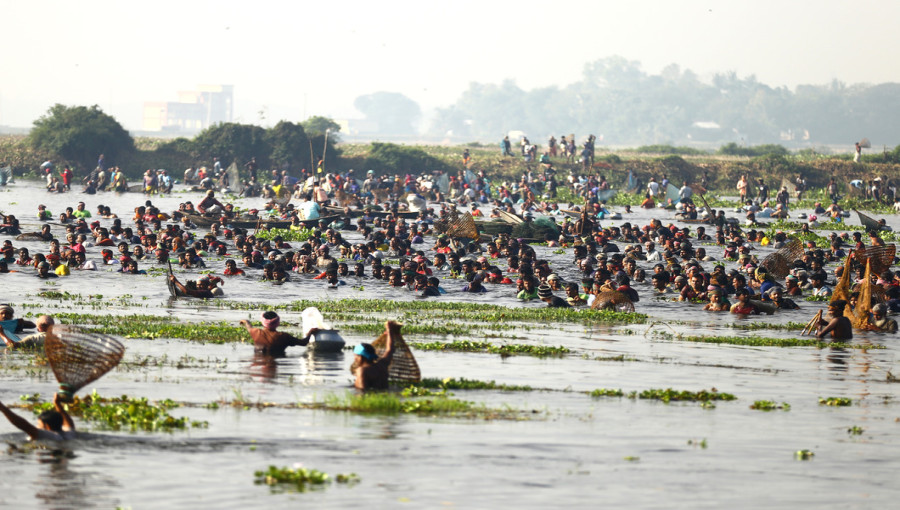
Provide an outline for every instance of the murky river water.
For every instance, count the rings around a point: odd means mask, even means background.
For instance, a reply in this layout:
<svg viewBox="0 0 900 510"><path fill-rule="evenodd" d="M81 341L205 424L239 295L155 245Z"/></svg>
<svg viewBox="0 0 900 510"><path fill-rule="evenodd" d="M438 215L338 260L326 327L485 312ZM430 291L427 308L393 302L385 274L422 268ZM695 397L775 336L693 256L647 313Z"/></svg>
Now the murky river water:
<svg viewBox="0 0 900 510"><path fill-rule="evenodd" d="M171 433L105 433L70 444L71 454L61 459L47 451L0 453L0 505L7 508L45 507L49 508L126 507L140 508L347 507L360 504L380 508L536 508L591 507L682 508L889 508L900 495L895 479L900 463L900 408L895 398L898 385L887 382L888 370L900 374L896 361L897 337L858 333L855 341L887 345L879 350L750 347L673 342L646 332L650 330L732 335L748 334L724 326L735 321L806 322L823 304L800 301L802 310L748 319L703 312L699 306L656 301L645 285L637 309L652 316L647 325L614 327L554 324L517 331L518 342L568 346L574 352L562 358L502 357L486 354L415 352L424 376L486 380L551 389L531 392L454 391L455 397L495 407L507 406L523 411L520 421L371 415L283 408L249 409L182 407L171 412L210 422L208 428ZM126 360L164 358L167 363L120 367L89 387L104 395L124 394L202 404L239 395L248 402L308 402L349 391L351 354L315 357L296 347L274 365L258 363L247 344L211 344L172 339L127 340ZM85 311L66 302L42 299L36 293L50 289L87 295L101 293L109 306L92 313L170 315L189 320L239 320L249 313L205 307L192 300L170 301L162 276L133 277L102 271L59 279L51 285L26 272L2 275L1 301L15 304L18 313ZM278 288L251 278L228 280L225 289L228 300L279 302L350 297L412 299L408 292L366 282L362 291L346 286L334 292L309 279L297 278ZM54 214L83 199L92 212L102 202L128 222L133 207L145 199L140 195L48 195L36 184L20 182L0 191L0 209L23 219L23 231L36 230L35 205L45 202ZM272 465L300 465L332 473L357 473L362 481L356 486L335 485L307 493L271 494L268 487L253 484L253 471ZM597 388L620 388L626 392L668 387L695 391L714 387L739 397L706 410L697 403L670 403L622 398L592 398L582 393ZM26 370L28 354L6 355L0 377L0 399L10 404L26 393L52 394L57 384L48 369ZM537 250L565 275L572 274L571 252L561 256L538 246ZM494 290L475 300L521 307L509 291ZM759 412L748 408L756 399L790 403L790 411ZM167 211L198 195L178 193L152 201ZM0 432L7 443L22 445L22 435L4 420ZM850 397L852 407L820 406L818 397ZM460 282L447 281L448 299L459 299ZM372 340L368 336L344 332L348 344ZM651 215L638 211L626 219L644 225ZM795 451L813 450L812 461L795 460ZM789 337L790 333L765 330L757 335ZM121 296L141 307L116 305ZM260 206L261 200L248 199L240 206ZM284 314L286 321L299 322L299 314ZM863 429L861 436L847 433L855 425ZM41 243L14 243L40 250ZM597 360L623 355L627 361ZM221 260L209 264L220 273ZM717 258L722 249L708 249Z"/></svg>

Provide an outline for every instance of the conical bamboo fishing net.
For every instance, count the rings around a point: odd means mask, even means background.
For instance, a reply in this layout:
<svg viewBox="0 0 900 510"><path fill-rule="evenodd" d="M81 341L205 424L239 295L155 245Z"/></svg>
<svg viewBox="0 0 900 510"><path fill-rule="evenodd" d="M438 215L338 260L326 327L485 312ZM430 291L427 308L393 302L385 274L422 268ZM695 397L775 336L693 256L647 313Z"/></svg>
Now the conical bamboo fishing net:
<svg viewBox="0 0 900 510"><path fill-rule="evenodd" d="M118 365L124 354L125 348L122 343L110 336L90 333L73 326L55 325L47 332L45 343L45 352L51 367L60 385L60 395L65 399L70 401L74 393L88 384L96 380Z"/></svg>
<svg viewBox="0 0 900 510"><path fill-rule="evenodd" d="M871 261L866 268L864 280L859 286L859 295L856 306L852 311L848 305L844 310L844 315L851 320L854 327L858 329L865 329L869 323L870 313L872 309L872 298Z"/></svg>
<svg viewBox="0 0 900 510"><path fill-rule="evenodd" d="M852 251L846 258L840 280L839 280L832 293L830 302L838 300L843 300L849 303L850 297L850 276L853 257Z"/></svg>
<svg viewBox="0 0 900 510"><path fill-rule="evenodd" d="M624 293L616 291L603 291L597 295L592 304L591 308L594 310L613 310L623 312L634 312L635 308L633 302Z"/></svg>
<svg viewBox="0 0 900 510"><path fill-rule="evenodd" d="M781 184L789 193L789 194L793 195L795 194L797 189L795 184L791 182L786 178L782 178Z"/></svg>
<svg viewBox="0 0 900 510"><path fill-rule="evenodd" d="M896 245L890 244L883 246L875 246L863 247L856 251L855 256L856 260L861 264L865 264L871 262L871 269L876 274L880 274L892 265L896 252Z"/></svg>
<svg viewBox="0 0 900 510"><path fill-rule="evenodd" d="M343 207L351 204L354 200L354 195L351 195L345 192L341 189L337 189L335 192L335 199L340 206Z"/></svg>
<svg viewBox="0 0 900 510"><path fill-rule="evenodd" d="M394 353L390 364L388 377L390 382L419 382L421 379L421 374L416 361L408 346L402 336L398 335L393 341ZM387 341L387 333L382 333L372 344L376 351L376 354L380 357L385 353ZM359 364L355 360L350 369L351 373L355 374Z"/></svg>
<svg viewBox="0 0 900 510"><path fill-rule="evenodd" d="M478 230L473 218L469 212L467 212L455 220L449 223L445 232L448 236L455 238L459 238L478 239Z"/></svg>
<svg viewBox="0 0 900 510"><path fill-rule="evenodd" d="M802 255L803 251L803 245L801 241L797 239L792 239L781 248L767 256L761 263L761 266L766 268L769 273L777 279L782 279L786 277L790 271L792 263Z"/></svg>
<svg viewBox="0 0 900 510"><path fill-rule="evenodd" d="M391 191L387 189L380 188L372 191L373 195L381 202L386 201L390 196Z"/></svg>
<svg viewBox="0 0 900 510"><path fill-rule="evenodd" d="M873 231L877 232L881 230L881 224L876 220L864 214L859 211L854 209L858 216L862 226L865 227L866 231Z"/></svg>

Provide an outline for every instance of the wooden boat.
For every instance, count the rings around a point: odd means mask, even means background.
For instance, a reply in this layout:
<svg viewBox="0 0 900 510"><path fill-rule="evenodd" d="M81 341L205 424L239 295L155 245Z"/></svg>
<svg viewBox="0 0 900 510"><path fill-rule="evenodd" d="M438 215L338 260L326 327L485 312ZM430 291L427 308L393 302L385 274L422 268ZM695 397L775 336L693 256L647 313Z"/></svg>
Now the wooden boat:
<svg viewBox="0 0 900 510"><path fill-rule="evenodd" d="M378 210L370 209L366 210L356 209L350 209L350 218L356 218L361 217L366 214L374 218L375 217L385 218L391 215L391 211ZM333 206L325 206L324 211L329 215L337 215L342 217L345 215L344 208ZM416 219L420 213L413 211L398 211L396 215L400 218L409 219Z"/></svg>
<svg viewBox="0 0 900 510"><path fill-rule="evenodd" d="M256 219L240 219L221 221L221 217L217 216L207 216L198 214L186 213L180 213L199 227L209 227L214 223L219 223L223 226L230 226L234 228L254 229L258 226L261 228L269 228L284 229L289 228L292 224L291 220L272 219L260 221ZM304 225L307 228L312 228L317 226L324 221L326 226L342 216L336 215L330 215L321 217L316 219L300 220L300 224Z"/></svg>

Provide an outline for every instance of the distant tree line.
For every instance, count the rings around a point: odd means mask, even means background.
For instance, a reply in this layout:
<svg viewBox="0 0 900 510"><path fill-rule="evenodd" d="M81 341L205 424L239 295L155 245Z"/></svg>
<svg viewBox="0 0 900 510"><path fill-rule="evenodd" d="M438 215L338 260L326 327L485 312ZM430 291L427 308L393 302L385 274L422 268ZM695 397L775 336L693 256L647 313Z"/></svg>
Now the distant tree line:
<svg viewBox="0 0 900 510"><path fill-rule="evenodd" d="M781 143L796 147L811 146L815 144L852 144L866 136L878 145L893 145L900 137L900 124L891 120L900 116L900 83L847 86L837 80L825 85L801 85L792 91L785 87L774 88L759 82L754 76L740 78L733 72L716 74L710 83L702 82L695 73L672 64L653 76L642 71L639 63L619 57L609 57L586 65L581 80L563 88L551 87L524 90L510 80L497 84L472 83L454 105L438 110L429 130L431 136L451 135L468 140L495 141L511 130L524 131L534 142L545 143L540 137L570 133L603 135L603 143L616 145L687 144L701 142L718 145L733 142L742 146Z"/></svg>
<svg viewBox="0 0 900 510"><path fill-rule="evenodd" d="M326 168L335 165L339 156L336 144L339 140L340 126L330 119L323 117L313 117L299 124L283 121L268 129L253 125L230 123L217 124L206 129L192 139L182 138L156 143L151 147L138 148L130 134L111 116L105 113L97 106L87 107L56 104L48 110L47 114L35 121L26 143L39 157L54 160L59 164L70 164L85 173L93 169L100 154L104 154L108 164L119 166L128 173L135 174L149 168L179 169L189 165L211 165L215 156L226 166L235 160L240 166L255 157L261 168L275 168L297 171L303 168L313 169L324 155ZM33 169L24 168L17 170L26 171Z"/></svg>

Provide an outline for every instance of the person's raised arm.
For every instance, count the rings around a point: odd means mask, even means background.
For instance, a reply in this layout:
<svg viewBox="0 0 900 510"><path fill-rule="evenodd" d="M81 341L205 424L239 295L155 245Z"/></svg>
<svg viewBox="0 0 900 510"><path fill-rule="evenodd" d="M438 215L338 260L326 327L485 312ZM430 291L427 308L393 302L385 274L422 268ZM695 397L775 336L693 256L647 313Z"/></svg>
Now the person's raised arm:
<svg viewBox="0 0 900 510"><path fill-rule="evenodd" d="M398 339L403 339L400 332L402 325L394 321L387 321L386 324L387 339L385 352L381 357L379 361L383 360L387 363L391 362L394 352L394 342Z"/></svg>
<svg viewBox="0 0 900 510"><path fill-rule="evenodd" d="M54 405L57 412L59 412L63 419L63 424L62 429L70 431L75 432L75 427L74 422L71 417L64 408L60 400L62 396L57 392L54 397Z"/></svg>
<svg viewBox="0 0 900 510"><path fill-rule="evenodd" d="M252 328L251 324L248 320L244 319L238 323L242 326L249 332Z"/></svg>
<svg viewBox="0 0 900 510"><path fill-rule="evenodd" d="M13 425L23 431L32 439L38 439L40 434L40 430L32 424L20 416L14 413L0 401L0 410Z"/></svg>

